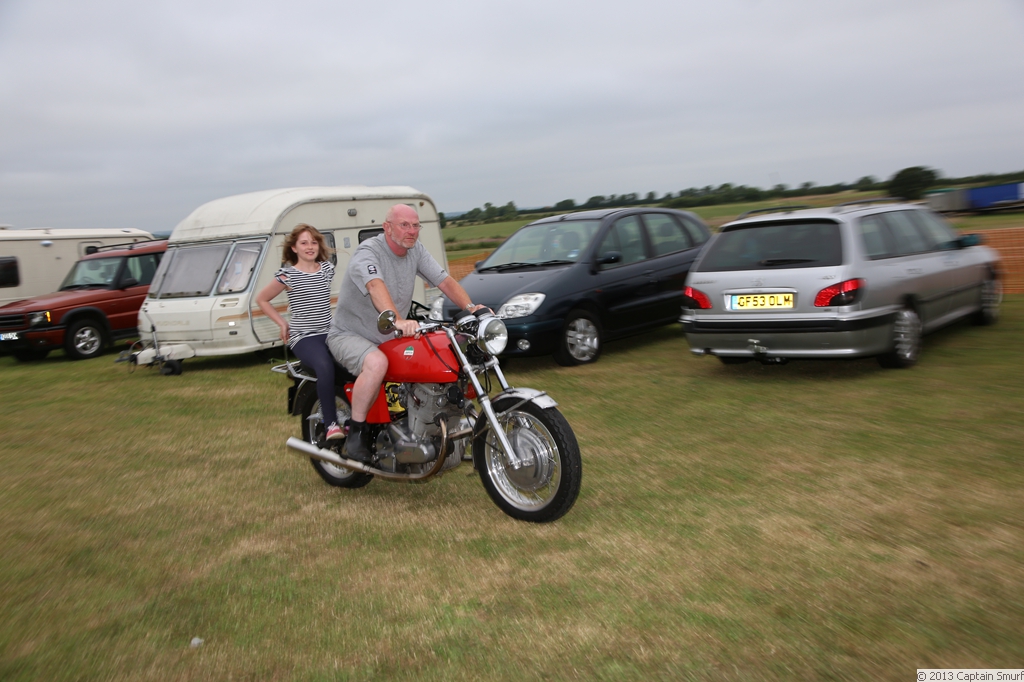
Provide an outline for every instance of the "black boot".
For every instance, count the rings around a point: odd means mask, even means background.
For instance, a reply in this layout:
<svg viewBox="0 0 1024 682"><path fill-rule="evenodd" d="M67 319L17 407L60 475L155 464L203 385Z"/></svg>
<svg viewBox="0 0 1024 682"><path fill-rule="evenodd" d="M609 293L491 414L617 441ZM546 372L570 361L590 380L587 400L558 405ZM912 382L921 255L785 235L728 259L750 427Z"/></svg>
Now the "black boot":
<svg viewBox="0 0 1024 682"><path fill-rule="evenodd" d="M350 459L369 465L372 461L372 454L368 446L369 434L368 426L365 421L359 422L352 420L350 423L350 429L344 449L344 456Z"/></svg>

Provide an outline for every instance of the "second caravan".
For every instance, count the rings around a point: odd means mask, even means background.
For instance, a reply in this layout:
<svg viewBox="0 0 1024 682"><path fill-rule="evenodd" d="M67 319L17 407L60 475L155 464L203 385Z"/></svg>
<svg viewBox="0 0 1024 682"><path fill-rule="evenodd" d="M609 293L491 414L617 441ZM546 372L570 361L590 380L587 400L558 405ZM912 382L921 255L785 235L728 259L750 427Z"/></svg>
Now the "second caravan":
<svg viewBox="0 0 1024 682"><path fill-rule="evenodd" d="M281 265L284 238L299 223L316 226L333 249L338 274L332 285L332 304L350 259L359 243L384 231L381 226L389 208L399 202L415 208L422 224L420 241L445 269L447 264L437 211L429 196L410 187L339 186L267 190L218 199L201 206L175 227L147 298L139 312L138 329L147 348L134 356L138 364L169 360L177 362L188 357L245 353L281 345L279 328L257 307L256 296ZM440 292L426 289L420 279L413 299L429 305ZM272 302L284 314L287 299L284 293Z"/></svg>

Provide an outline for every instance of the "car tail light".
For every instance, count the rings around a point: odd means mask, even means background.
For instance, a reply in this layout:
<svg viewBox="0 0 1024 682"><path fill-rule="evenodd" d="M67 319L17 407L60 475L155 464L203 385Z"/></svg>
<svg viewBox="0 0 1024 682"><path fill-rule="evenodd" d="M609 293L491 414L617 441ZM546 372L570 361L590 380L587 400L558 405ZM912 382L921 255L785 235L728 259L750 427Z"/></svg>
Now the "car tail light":
<svg viewBox="0 0 1024 682"><path fill-rule="evenodd" d="M694 301L699 309L710 309L713 307L710 299L705 293L688 286L683 291L684 295Z"/></svg>
<svg viewBox="0 0 1024 682"><path fill-rule="evenodd" d="M814 307L846 306L855 303L859 298L860 293L866 285L864 279L851 279L825 288L818 292L815 298Z"/></svg>

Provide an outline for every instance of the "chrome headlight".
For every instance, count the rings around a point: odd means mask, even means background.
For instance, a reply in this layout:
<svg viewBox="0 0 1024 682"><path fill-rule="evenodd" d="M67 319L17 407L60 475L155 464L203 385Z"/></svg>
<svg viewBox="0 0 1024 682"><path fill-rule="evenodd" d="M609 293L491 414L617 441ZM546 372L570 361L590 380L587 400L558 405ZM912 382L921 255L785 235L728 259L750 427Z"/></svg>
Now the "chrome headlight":
<svg viewBox="0 0 1024 682"><path fill-rule="evenodd" d="M51 323L51 315L50 311L41 311L28 314L29 327L34 327L42 325L47 325Z"/></svg>
<svg viewBox="0 0 1024 682"><path fill-rule="evenodd" d="M528 316L534 313L545 300L545 294L541 293L527 293L513 296L498 309L497 315L504 319L516 318Z"/></svg>
<svg viewBox="0 0 1024 682"><path fill-rule="evenodd" d="M498 318L489 315L480 320L476 341L477 346L483 351L492 355L498 355L505 349L508 339L508 334L507 329L503 321Z"/></svg>

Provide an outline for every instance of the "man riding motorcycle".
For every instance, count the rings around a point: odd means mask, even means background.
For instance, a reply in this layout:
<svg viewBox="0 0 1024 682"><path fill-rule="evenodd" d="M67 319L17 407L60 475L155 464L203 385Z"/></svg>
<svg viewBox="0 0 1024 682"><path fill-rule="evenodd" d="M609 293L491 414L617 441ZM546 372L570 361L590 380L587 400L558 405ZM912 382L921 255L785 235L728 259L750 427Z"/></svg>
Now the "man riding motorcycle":
<svg viewBox="0 0 1024 682"><path fill-rule="evenodd" d="M419 241L420 221L415 209L405 204L397 204L388 211L383 225L384 233L363 242L354 253L341 284L338 303L327 342L334 358L357 378L352 391L350 432L345 447L346 457L366 464L372 461L366 418L388 368L388 359L376 346L394 337L394 333L382 334L377 327L377 317L386 310L400 312L410 310L416 275L421 276L464 310L474 312L484 306L473 304L463 287L443 269ZM419 322L399 317L395 323L395 330L404 336L416 335Z"/></svg>

